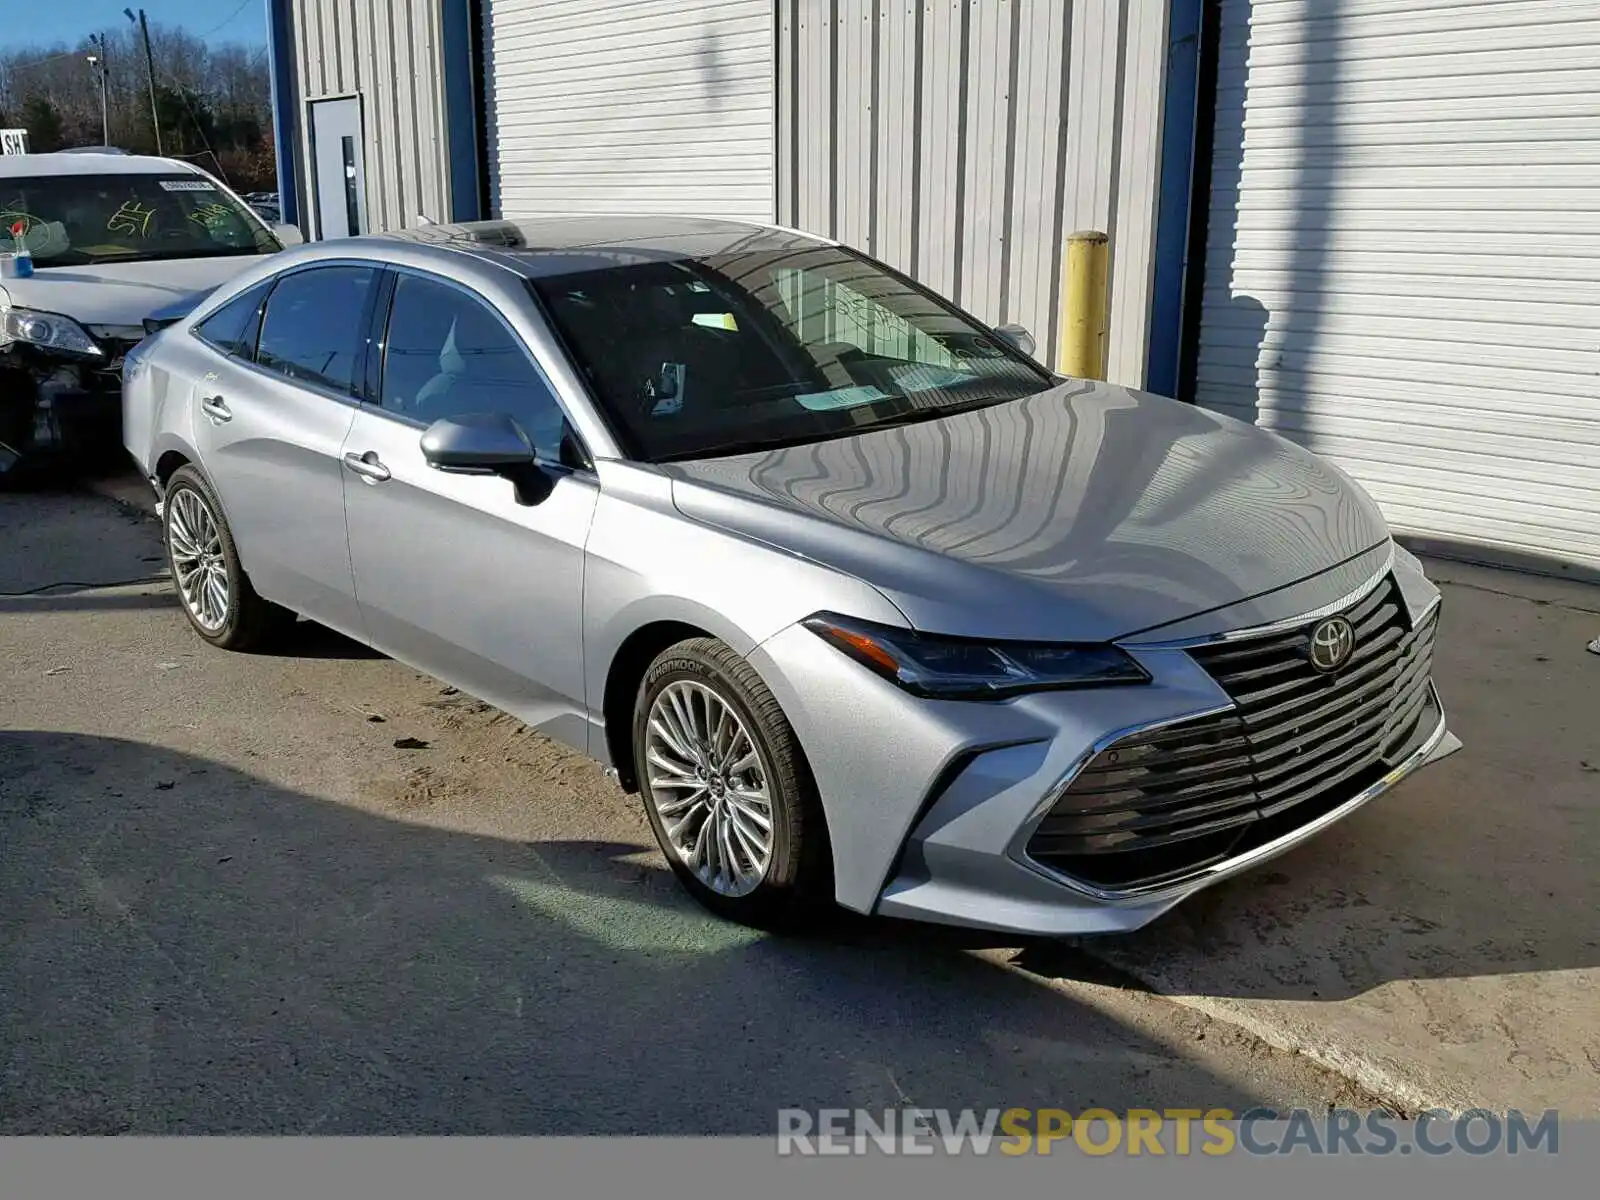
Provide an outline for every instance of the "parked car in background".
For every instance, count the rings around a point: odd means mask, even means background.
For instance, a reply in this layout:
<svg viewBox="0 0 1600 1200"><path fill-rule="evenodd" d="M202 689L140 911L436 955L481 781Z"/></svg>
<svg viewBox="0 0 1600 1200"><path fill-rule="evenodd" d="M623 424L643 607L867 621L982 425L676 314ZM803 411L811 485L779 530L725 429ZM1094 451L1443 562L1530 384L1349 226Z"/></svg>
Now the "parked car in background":
<svg viewBox="0 0 1600 1200"><path fill-rule="evenodd" d="M209 289L260 258L301 239L296 230L271 227L217 179L182 161L82 148L71 153L0 156L0 257L25 249L33 267L30 277L0 277L0 478L112 452L120 458L120 368L125 351L144 336L144 316L166 303Z"/></svg>
<svg viewBox="0 0 1600 1200"><path fill-rule="evenodd" d="M257 214L270 224L281 222L281 206L279 194L275 192L252 192L245 195L245 200Z"/></svg>
<svg viewBox="0 0 1600 1200"><path fill-rule="evenodd" d="M1032 935L1135 929L1204 886L1284 851L1457 747L1429 677L1440 596L1355 482L1273 432L1120 386L1054 377L1030 357L1024 332L994 330L853 249L781 229L682 218L572 219L445 226L304 247L248 269L129 356L124 399L127 447L157 489L174 583L195 633L214 646L247 649L303 614L431 673L610 765L643 805L666 859L691 893L716 912L757 924L789 921L832 905Z"/></svg>

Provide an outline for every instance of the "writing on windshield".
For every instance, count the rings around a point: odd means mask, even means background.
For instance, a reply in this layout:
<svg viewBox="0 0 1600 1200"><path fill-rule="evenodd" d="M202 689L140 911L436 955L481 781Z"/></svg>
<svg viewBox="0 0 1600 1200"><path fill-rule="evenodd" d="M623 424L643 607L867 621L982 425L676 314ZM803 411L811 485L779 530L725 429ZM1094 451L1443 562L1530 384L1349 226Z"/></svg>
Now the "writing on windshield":
<svg viewBox="0 0 1600 1200"><path fill-rule="evenodd" d="M163 176L155 173L26 177L0 180L0 249L14 250L18 239L40 267L106 262L268 253L282 248L270 232L210 180L194 176ZM9 230L21 227L20 239Z"/></svg>

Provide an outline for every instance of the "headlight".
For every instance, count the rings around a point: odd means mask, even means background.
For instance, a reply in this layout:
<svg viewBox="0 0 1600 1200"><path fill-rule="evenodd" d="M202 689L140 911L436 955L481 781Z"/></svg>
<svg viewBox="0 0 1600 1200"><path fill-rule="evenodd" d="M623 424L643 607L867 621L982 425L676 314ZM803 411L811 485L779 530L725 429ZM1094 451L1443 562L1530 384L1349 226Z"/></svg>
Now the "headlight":
<svg viewBox="0 0 1600 1200"><path fill-rule="evenodd" d="M824 613L807 618L802 624L842 652L912 694L927 698L965 700L994 700L1029 692L1099 686L1149 683L1151 677L1137 662L1117 647L1095 643L1046 643L978 640L930 635Z"/></svg>
<svg viewBox="0 0 1600 1200"><path fill-rule="evenodd" d="M93 357L102 357L104 352L81 326L68 317L0 304L0 347L16 342L53 350Z"/></svg>

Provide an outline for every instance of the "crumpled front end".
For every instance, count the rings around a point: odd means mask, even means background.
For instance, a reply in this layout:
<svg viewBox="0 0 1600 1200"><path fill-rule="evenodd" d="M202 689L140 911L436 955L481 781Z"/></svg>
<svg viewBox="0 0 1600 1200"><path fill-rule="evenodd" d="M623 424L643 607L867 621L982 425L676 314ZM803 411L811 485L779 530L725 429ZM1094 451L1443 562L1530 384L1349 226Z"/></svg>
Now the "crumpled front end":
<svg viewBox="0 0 1600 1200"><path fill-rule="evenodd" d="M107 352L104 359L91 362L16 343L0 348L0 480L19 482L58 476L68 471L91 470L119 459L121 452L120 422L121 368L123 356L137 342L125 339L99 339Z"/></svg>

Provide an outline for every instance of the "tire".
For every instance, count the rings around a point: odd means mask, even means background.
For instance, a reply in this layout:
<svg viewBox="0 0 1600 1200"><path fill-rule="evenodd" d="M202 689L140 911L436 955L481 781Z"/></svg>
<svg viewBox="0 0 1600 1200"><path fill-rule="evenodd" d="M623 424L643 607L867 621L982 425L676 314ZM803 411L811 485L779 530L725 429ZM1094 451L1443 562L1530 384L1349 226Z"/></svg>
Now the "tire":
<svg viewBox="0 0 1600 1200"><path fill-rule="evenodd" d="M190 465L176 470L166 485L163 509L163 540L179 603L196 634L203 640L222 649L241 651L262 647L294 623L295 614L258 596L240 563L235 544L218 500L202 474ZM208 575L224 584L225 595L219 599L214 591L207 593L204 578ZM186 587L186 580L200 578Z"/></svg>
<svg viewBox="0 0 1600 1200"><path fill-rule="evenodd" d="M775 698L748 662L719 640L701 637L681 642L660 653L646 672L636 696L632 743L642 801L655 836L669 865L691 895L713 913L740 923L772 931L815 927L834 912L831 855L827 826L812 776L793 729ZM708 695L736 719L745 741L729 725L710 754L724 765L697 776L695 745L680 745L685 726L695 722L716 726ZM758 792L765 792L770 830L765 863L751 851L752 832L760 842ZM690 844L707 825L704 861L695 862ZM714 837L718 820L727 830L727 842ZM703 779L699 804L688 804ZM711 854L722 862L714 872Z"/></svg>

